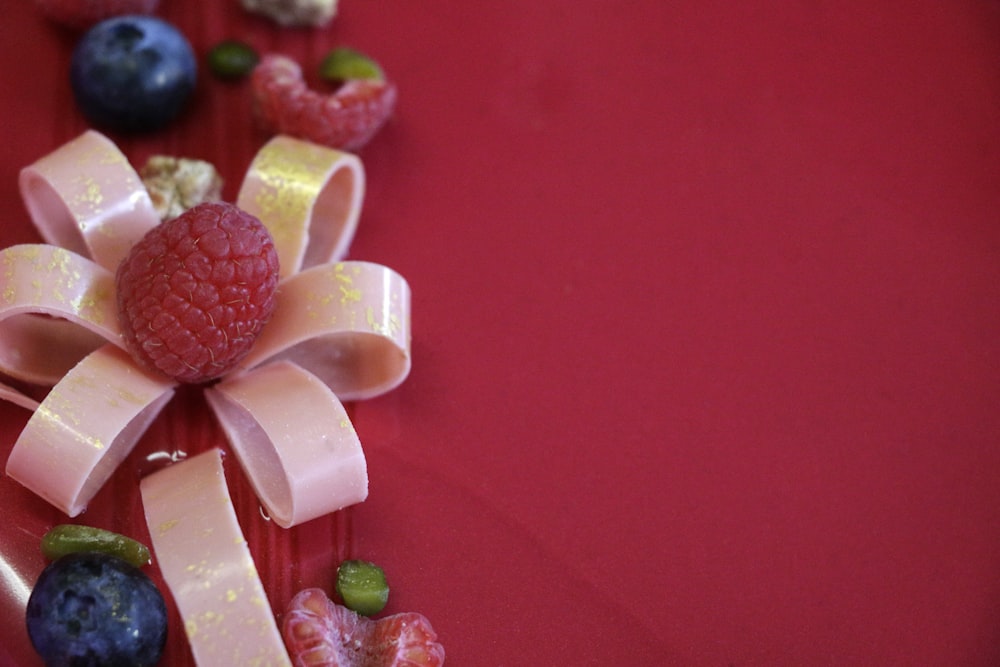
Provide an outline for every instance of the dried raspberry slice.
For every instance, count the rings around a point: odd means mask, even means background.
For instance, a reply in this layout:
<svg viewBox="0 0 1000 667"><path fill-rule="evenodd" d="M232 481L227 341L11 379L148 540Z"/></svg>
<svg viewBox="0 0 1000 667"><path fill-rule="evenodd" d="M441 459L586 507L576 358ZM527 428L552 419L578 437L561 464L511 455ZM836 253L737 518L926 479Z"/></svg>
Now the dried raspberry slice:
<svg viewBox="0 0 1000 667"><path fill-rule="evenodd" d="M116 285L120 324L127 349L140 364L181 382L198 383L214 379L233 369L246 355L275 308L278 277L278 256L271 236L258 219L229 203L215 202L199 204L178 217L153 228L135 245L116 271Z"/></svg>
<svg viewBox="0 0 1000 667"><path fill-rule="evenodd" d="M254 70L251 79L256 114L268 129L277 133L285 134L326 146L350 151L357 150L368 142L386 122L394 109L397 93L395 85L389 81L376 79L349 79L331 94L324 94L311 89L304 80L301 68L294 60L285 56L271 54L264 56Z"/></svg>
<svg viewBox="0 0 1000 667"><path fill-rule="evenodd" d="M58 23L77 29L87 28L106 18L129 14L151 14L158 6L160 0L34 0L36 4L48 18Z"/></svg>
<svg viewBox="0 0 1000 667"><path fill-rule="evenodd" d="M368 619L330 600L321 589L304 589L292 599L282 621L282 633L295 667L437 667L444 664L445 652L427 618L416 612L400 613L377 620Z"/></svg>

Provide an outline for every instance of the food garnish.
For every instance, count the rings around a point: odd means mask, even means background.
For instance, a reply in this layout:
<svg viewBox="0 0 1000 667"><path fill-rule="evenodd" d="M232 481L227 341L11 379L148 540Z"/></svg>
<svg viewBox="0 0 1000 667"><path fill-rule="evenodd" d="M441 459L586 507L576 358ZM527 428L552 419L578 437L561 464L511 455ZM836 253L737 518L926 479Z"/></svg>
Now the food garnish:
<svg viewBox="0 0 1000 667"><path fill-rule="evenodd" d="M70 68L70 82L79 109L90 122L97 126L123 132L140 133L159 129L175 118L182 110L195 87L197 75L197 63L190 44L180 31L172 25L156 17L131 15L107 19L90 28L83 36L73 52Z"/></svg>
<svg viewBox="0 0 1000 667"><path fill-rule="evenodd" d="M108 138L91 130L21 172L21 194L46 244L25 244L0 251L6 277L0 305L0 372L51 391L42 401L0 384L0 396L34 412L8 458L7 474L72 517L81 512L135 445L181 382L204 384L204 393L267 517L284 529L364 500L369 490L364 452L341 400L372 398L397 386L409 372L409 287L400 275L377 264L341 261L353 236L365 183L360 161L348 152L366 144L393 113L397 90L374 60L349 48L334 49L320 65L320 78L338 87L327 95L308 88L295 61L275 54L261 60L250 45L229 39L209 51L206 64L219 79L237 79L251 73L254 110L275 136L254 158L234 205L220 201L222 180L212 164L197 160L154 155L138 176ZM445 653L427 619L413 612L370 621L387 603L389 590L383 570L369 561L345 560L337 570L336 591L347 607L336 604L318 589L307 589L291 600L280 631L229 499L221 449L212 449L145 476L139 486L159 568L176 602L196 661L202 667L242 664L386 666L441 665ZM42 540L42 552L49 561L28 601L27 626L32 643L48 665L156 665L166 644L167 620L163 596L139 567L151 563L149 548L123 535L88 526L66 524L54 527ZM195 86L197 68L189 42L170 24L150 16L159 0L35 0L51 19L86 31L73 53L70 82L81 113L94 125L125 133L161 129L182 111ZM336 0L242 0L244 7L286 25L325 25L336 13ZM288 414L310 413L307 423L289 422Z"/></svg>
<svg viewBox="0 0 1000 667"><path fill-rule="evenodd" d="M127 536L97 527L71 524L60 524L49 530L43 537L41 544L42 553L49 560L55 560L71 553L86 552L99 552L118 557L136 567L141 567L151 562L150 550L144 544Z"/></svg>
<svg viewBox="0 0 1000 667"><path fill-rule="evenodd" d="M265 16L282 26L320 27L326 25L335 17L337 10L337 0L241 0L243 7L248 11Z"/></svg>
<svg viewBox="0 0 1000 667"><path fill-rule="evenodd" d="M170 220L201 203L211 201L220 201L223 181L221 176L213 164L203 160L163 155L152 155L139 171L140 176L156 211L161 220Z"/></svg>
<svg viewBox="0 0 1000 667"><path fill-rule="evenodd" d="M387 603L390 590L383 570L375 564L364 560L354 559L342 562L338 568L335 589L337 593L343 601L346 607L364 616L372 616L382 611Z"/></svg>
<svg viewBox="0 0 1000 667"><path fill-rule="evenodd" d="M352 79L384 80L385 76L381 67L374 59L359 51L349 47L339 47L330 51L322 60L319 67L319 74L322 79L339 84Z"/></svg>
<svg viewBox="0 0 1000 667"><path fill-rule="evenodd" d="M445 652L427 618L416 612L399 613L376 620L369 619L329 599L320 588L308 588L296 594L290 602L282 619L282 635L295 667L436 667L444 664Z"/></svg>
<svg viewBox="0 0 1000 667"><path fill-rule="evenodd" d="M158 565L178 607L192 652L199 667L234 667L238 665L264 665L279 667L289 664L272 610L236 516L227 487L221 450L213 449L167 467L142 479L140 486L144 511Z"/></svg>
<svg viewBox="0 0 1000 667"><path fill-rule="evenodd" d="M363 190L363 170L358 157L287 137L276 137L261 149L249 168L235 206L261 220L272 234L281 272L276 311L243 361L212 390L210 401L264 506L278 525L289 527L363 500L367 494L367 472L360 443L341 402L380 395L400 384L410 371L409 288L404 278L387 267L363 261L339 261L354 231ZM177 381L146 369L126 353L115 309L116 291L110 270L128 250L120 242L160 223L146 198L142 217L134 212L144 193L136 173L103 186L109 174L131 171L126 159L107 138L92 130L23 171L22 190L35 223L55 239L68 239L100 262L47 244L26 244L0 250L6 281L0 304L0 372L26 381L54 386L35 411L9 453L7 474L72 517L79 514L129 453L172 394ZM290 420L272 411L324 416L315 420ZM280 382L280 392L259 393L269 382ZM76 187L92 194L89 200L78 197ZM65 355L51 360L54 347ZM19 395L10 387L3 396Z"/></svg>
<svg viewBox="0 0 1000 667"><path fill-rule="evenodd" d="M237 79L242 78L250 74L254 67L259 61L259 56L255 49L245 42L233 39L221 41L210 49L206 58L210 71L220 79Z"/></svg>
<svg viewBox="0 0 1000 667"><path fill-rule="evenodd" d="M251 76L255 112L264 127L276 133L294 136L325 146L351 151L359 149L369 142L388 120L394 110L397 94L396 86L389 80L367 78L349 79L332 92L326 93L311 89L304 79L300 65L288 56L269 54L263 57Z"/></svg>
<svg viewBox="0 0 1000 667"><path fill-rule="evenodd" d="M257 218L226 202L203 203L150 230L131 250L117 270L115 282L122 335L128 352L146 369L158 371L181 383L202 383L230 372L248 353L276 307L275 293L278 280L278 256L268 230Z"/></svg>
<svg viewBox="0 0 1000 667"><path fill-rule="evenodd" d="M117 557L102 552L80 552L64 556L48 564L37 580L27 603L26 618L28 634L33 645L48 667L115 665L150 667L158 663L164 650L168 629L165 601L159 590L142 570Z"/></svg>

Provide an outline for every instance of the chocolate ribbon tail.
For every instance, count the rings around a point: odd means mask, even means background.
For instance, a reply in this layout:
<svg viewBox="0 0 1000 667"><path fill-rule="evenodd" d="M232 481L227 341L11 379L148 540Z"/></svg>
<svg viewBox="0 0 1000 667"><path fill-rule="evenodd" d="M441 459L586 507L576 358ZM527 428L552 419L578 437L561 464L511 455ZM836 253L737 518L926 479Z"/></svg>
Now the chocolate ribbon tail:
<svg viewBox="0 0 1000 667"><path fill-rule="evenodd" d="M140 486L144 512L157 562L179 611L195 662L200 665L267 665L286 667L291 665L265 591L237 517L227 485L221 450L212 449L167 467L142 479Z"/></svg>

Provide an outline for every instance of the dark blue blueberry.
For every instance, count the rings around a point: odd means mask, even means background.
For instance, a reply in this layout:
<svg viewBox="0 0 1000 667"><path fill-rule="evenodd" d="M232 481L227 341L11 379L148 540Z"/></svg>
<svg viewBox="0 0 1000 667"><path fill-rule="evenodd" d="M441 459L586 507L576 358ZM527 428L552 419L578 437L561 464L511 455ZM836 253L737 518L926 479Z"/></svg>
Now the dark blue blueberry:
<svg viewBox="0 0 1000 667"><path fill-rule="evenodd" d="M195 88L197 71L196 59L188 41L173 25L154 17L137 15L115 17L99 23L84 34L73 53L70 70L70 81L78 106L86 118L96 126L129 133L152 131L162 127L178 115Z"/></svg>
<svg viewBox="0 0 1000 667"><path fill-rule="evenodd" d="M163 596L145 573L121 559L100 552L79 552L62 557L47 566L38 579L27 604L27 630L32 643L48 667L153 666L159 662L167 639L167 612Z"/></svg>

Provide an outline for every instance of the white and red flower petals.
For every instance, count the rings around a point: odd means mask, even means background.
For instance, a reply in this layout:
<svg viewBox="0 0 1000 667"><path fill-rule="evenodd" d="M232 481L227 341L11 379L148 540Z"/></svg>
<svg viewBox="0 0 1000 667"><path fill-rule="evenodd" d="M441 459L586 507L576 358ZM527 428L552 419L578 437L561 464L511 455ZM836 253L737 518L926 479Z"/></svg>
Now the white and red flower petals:
<svg viewBox="0 0 1000 667"><path fill-rule="evenodd" d="M313 374L290 362L275 362L240 376L228 379L206 391L206 396L226 434L231 446L268 514L279 525L287 528L365 500L368 492L367 466L359 439L344 407L333 392Z"/></svg>

